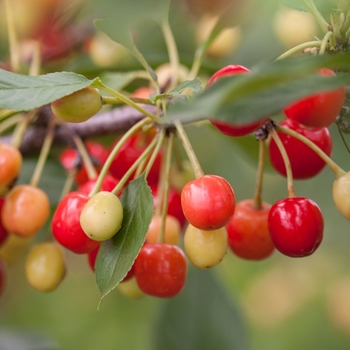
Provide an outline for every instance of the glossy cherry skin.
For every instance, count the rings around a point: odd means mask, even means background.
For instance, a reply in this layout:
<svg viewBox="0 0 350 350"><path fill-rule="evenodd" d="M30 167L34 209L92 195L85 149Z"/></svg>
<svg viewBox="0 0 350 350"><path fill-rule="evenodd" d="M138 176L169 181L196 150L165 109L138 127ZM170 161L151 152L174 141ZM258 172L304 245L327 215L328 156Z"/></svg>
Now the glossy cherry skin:
<svg viewBox="0 0 350 350"><path fill-rule="evenodd" d="M8 236L9 235L7 230L4 227L2 223L1 214L5 199L2 197L0 197L0 247L5 242Z"/></svg>
<svg viewBox="0 0 350 350"><path fill-rule="evenodd" d="M150 141L148 135L141 132L134 135L127 140L123 145L120 150L117 154L112 163L109 170L112 175L120 180L137 159L143 152L149 143ZM161 163L161 153L159 153L156 158L147 178L148 184L155 184L158 182ZM133 175L132 174L129 181L133 179Z"/></svg>
<svg viewBox="0 0 350 350"><path fill-rule="evenodd" d="M111 175L107 174L104 179L102 183L102 185L100 191L106 191L111 192L119 182L117 179L116 179ZM97 178L92 180L88 180L83 184L78 187L77 192L86 193L84 194L89 194L95 185L97 180Z"/></svg>
<svg viewBox="0 0 350 350"><path fill-rule="evenodd" d="M323 238L324 220L320 209L316 203L309 199L304 197L295 197L279 200L271 207L268 218L268 227L271 238L277 250L283 254L292 257L303 257L313 254L320 244Z"/></svg>
<svg viewBox="0 0 350 350"><path fill-rule="evenodd" d="M174 216L179 221L182 228L184 227L187 221L182 210L181 203L181 193L175 189L171 187L170 186L168 197L168 215ZM158 189L157 185L151 185L153 184L150 185L154 201L155 208L158 204L159 199L158 198L157 193Z"/></svg>
<svg viewBox="0 0 350 350"><path fill-rule="evenodd" d="M280 132L278 132L279 137L284 145L290 161L294 179L308 179L318 174L326 165L324 161L309 147L302 142L291 136ZM304 136L314 143L320 148L330 157L332 150L332 140L330 132L327 128L306 128L291 119L286 119L280 123L280 126L293 130ZM274 140L272 138L269 145L269 155L270 161L275 170L282 175L286 177L286 172L283 159L279 150Z"/></svg>
<svg viewBox="0 0 350 350"><path fill-rule="evenodd" d="M182 290L185 284L187 273L187 263L185 255L181 249L177 246L173 245L156 243L157 244L146 244L142 247L140 252L134 263L136 280L141 290L146 294L157 297L168 298L175 296Z"/></svg>
<svg viewBox="0 0 350 350"><path fill-rule="evenodd" d="M211 120L211 123L219 130L225 135L238 137L247 135L253 132L257 129L262 125L266 118L262 121L263 120L254 121L249 123L236 125L231 123L224 122L219 120ZM238 74L245 74L250 72L250 70L240 65L229 65L222 68L212 75L208 82L207 86L209 86L216 82L220 78Z"/></svg>
<svg viewBox="0 0 350 350"><path fill-rule="evenodd" d="M181 193L181 203L184 214L189 223L200 230L215 230L225 226L234 214L235 206L235 194L230 184L222 177L214 175L205 175L195 180L191 181L185 185Z"/></svg>
<svg viewBox="0 0 350 350"><path fill-rule="evenodd" d="M301 99L291 104L284 109L284 112L288 118L306 126L320 128L329 126L333 123L340 112L345 100L345 87L337 88L339 89L316 93ZM335 76L335 74L332 70L325 68L319 69L319 74L323 76Z"/></svg>
<svg viewBox="0 0 350 350"><path fill-rule="evenodd" d="M85 254L94 250L100 243L89 238L82 229L80 223L80 215L85 205L90 198L85 194L77 192L71 192L66 195L59 204L54 214L52 221L52 232L57 241L64 247L78 254Z"/></svg>
<svg viewBox="0 0 350 350"><path fill-rule="evenodd" d="M237 203L234 214L226 227L228 235L228 241L231 251L236 255L241 258L249 260L261 260L270 256L275 248L270 236L267 224L269 211L272 206L266 203L262 203L262 209L255 209L253 205L253 200L245 200Z"/></svg>

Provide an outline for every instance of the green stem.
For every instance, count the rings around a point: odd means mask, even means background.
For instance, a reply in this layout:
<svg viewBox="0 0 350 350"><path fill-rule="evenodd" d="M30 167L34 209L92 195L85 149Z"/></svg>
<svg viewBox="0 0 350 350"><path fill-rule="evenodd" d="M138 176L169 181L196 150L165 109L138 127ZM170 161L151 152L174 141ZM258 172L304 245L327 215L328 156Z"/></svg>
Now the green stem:
<svg viewBox="0 0 350 350"><path fill-rule="evenodd" d="M28 127L30 123L37 115L38 110L35 109L28 113L22 120L22 121L18 123L12 135L12 144L15 148L19 148L22 142L24 134Z"/></svg>
<svg viewBox="0 0 350 350"><path fill-rule="evenodd" d="M105 105L109 105L109 104L113 105L117 105L124 104L119 98L112 96L102 96L102 103ZM149 99L145 99L139 98L129 97L129 99L136 103L139 103L149 105L153 105L153 104Z"/></svg>
<svg viewBox="0 0 350 350"><path fill-rule="evenodd" d="M30 185L36 188L39 184L42 173L48 156L51 148L54 136L54 130L55 124L54 122L50 122L41 150L39 156L36 166L31 179L30 181Z"/></svg>
<svg viewBox="0 0 350 350"><path fill-rule="evenodd" d="M0 124L0 134L1 134L13 126L21 122L26 117L22 114L16 114L5 120Z"/></svg>
<svg viewBox="0 0 350 350"><path fill-rule="evenodd" d="M314 143L304 136L293 130L284 127L278 126L275 127L277 131L282 132L293 137L294 137L302 142L309 147L328 165L335 175L338 178L346 174L346 172L341 168L324 152L316 145Z"/></svg>
<svg viewBox="0 0 350 350"><path fill-rule="evenodd" d="M71 190L72 189L75 182L75 177L77 173L78 169L76 167L69 170L63 187L58 202L60 202Z"/></svg>
<svg viewBox="0 0 350 350"><path fill-rule="evenodd" d="M191 144L183 127L183 126L180 121L176 120L174 123L175 126L177 131L177 135L184 148L189 159L194 172L196 178L203 177L204 173L196 156Z"/></svg>
<svg viewBox="0 0 350 350"><path fill-rule="evenodd" d="M166 221L168 210L169 191L170 185L170 170L171 166L172 152L174 140L174 134L173 132L167 137L167 141L165 147L165 164L164 171L165 169L163 181L163 192L161 220L161 224L160 233L158 237L158 243L165 243L165 235Z"/></svg>
<svg viewBox="0 0 350 350"><path fill-rule="evenodd" d="M166 131L165 129L162 129L159 134L158 140L154 150L150 159L145 170L146 177L147 177L153 165L158 154L163 143Z"/></svg>
<svg viewBox="0 0 350 350"><path fill-rule="evenodd" d="M328 45L329 45L330 49L335 47L335 36L333 32L332 31L328 31L324 37L321 42L321 44L319 52L320 55L324 54L326 50L327 46ZM330 41L328 44L328 39Z"/></svg>
<svg viewBox="0 0 350 350"><path fill-rule="evenodd" d="M99 191L102 185L102 183L104 179L107 174L111 164L113 161L116 155L120 150L123 145L127 140L130 137L143 127L145 125L152 122L149 118L144 118L132 127L125 133L114 147L102 168L94 187L91 191L89 195L91 197Z"/></svg>
<svg viewBox="0 0 350 350"><path fill-rule="evenodd" d="M0 121L1 121L7 118L8 117L12 116L14 114L18 113L18 111L12 110L1 110L0 113Z"/></svg>
<svg viewBox="0 0 350 350"><path fill-rule="evenodd" d="M259 157L257 174L256 181L256 185L254 198L253 203L253 208L260 210L262 209L262 193L263 183L264 165L265 161L266 145L266 141L264 140L259 140Z"/></svg>
<svg viewBox="0 0 350 350"><path fill-rule="evenodd" d="M276 58L276 60L283 59L288 57L305 49L313 47L319 47L323 44L322 43L321 41L310 41L298 45L292 48Z"/></svg>
<svg viewBox="0 0 350 350"><path fill-rule="evenodd" d="M300 0L301 2L314 17L324 33L327 33L328 31L328 24L316 7L313 1L311 0Z"/></svg>
<svg viewBox="0 0 350 350"><path fill-rule="evenodd" d="M95 82L95 86L109 93L131 107L139 111L139 112L153 120L153 121L158 123L161 124L163 123L162 119L158 117L152 113L146 110L129 98L117 91L110 88L106 86L100 81L96 83Z"/></svg>
<svg viewBox="0 0 350 350"><path fill-rule="evenodd" d="M178 83L179 61L179 57L177 48L175 40L170 26L168 21L168 17L166 17L163 21L162 25L162 29L166 44L169 56L170 64L172 72L171 81L171 83L169 87L169 91L176 87Z"/></svg>
<svg viewBox="0 0 350 350"><path fill-rule="evenodd" d="M119 195L120 192L126 183L127 181L136 169L141 162L149 156L156 145L158 137L157 135L156 135L151 142L143 152L137 159L124 175L117 185L116 186L111 192L115 194L115 195Z"/></svg>
<svg viewBox="0 0 350 350"><path fill-rule="evenodd" d="M36 41L33 45L33 49L30 66L29 69L29 75L32 76L36 76L40 74L41 64L41 46L40 42Z"/></svg>
<svg viewBox="0 0 350 350"><path fill-rule="evenodd" d="M75 135L73 137L74 142L85 167L87 174L89 180L95 179L97 177L97 173L93 164L90 156L88 152L84 143L79 136Z"/></svg>
<svg viewBox="0 0 350 350"><path fill-rule="evenodd" d="M295 197L295 194L293 182L293 177L292 170L289 158L284 146L274 127L268 129L269 132L271 136L275 142L282 156L286 170L287 178L288 198L292 198Z"/></svg>

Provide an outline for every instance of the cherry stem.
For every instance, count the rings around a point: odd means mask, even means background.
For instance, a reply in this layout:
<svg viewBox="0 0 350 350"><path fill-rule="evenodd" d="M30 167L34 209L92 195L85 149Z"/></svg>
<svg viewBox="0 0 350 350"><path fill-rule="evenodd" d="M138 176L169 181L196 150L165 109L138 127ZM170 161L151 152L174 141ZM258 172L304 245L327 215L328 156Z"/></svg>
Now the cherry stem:
<svg viewBox="0 0 350 350"><path fill-rule="evenodd" d="M97 180L93 188L89 194L90 198L91 197L99 191L102 185L104 179L116 155L120 150L125 142L134 134L142 128L143 126L152 122L149 118L144 118L137 123L126 132L117 143L109 155L106 161L101 170Z"/></svg>
<svg viewBox="0 0 350 350"><path fill-rule="evenodd" d="M316 7L313 1L311 0L301 0L302 3L307 9L314 17L324 33L327 33L328 31L328 24Z"/></svg>
<svg viewBox="0 0 350 350"><path fill-rule="evenodd" d="M1 134L13 126L21 122L26 117L22 114L16 114L5 120L0 124L0 134Z"/></svg>
<svg viewBox="0 0 350 350"><path fill-rule="evenodd" d="M197 157L194 151L185 131L182 124L178 119L174 123L175 126L177 131L177 135L184 148L189 159L194 172L196 178L199 178L205 175L201 167Z"/></svg>
<svg viewBox="0 0 350 350"><path fill-rule="evenodd" d="M269 133L276 143L277 146L282 156L284 163L286 169L287 179L288 197L291 198L295 197L295 194L293 182L293 177L292 170L289 158L284 146L274 127L269 127L268 130Z"/></svg>
<svg viewBox="0 0 350 350"><path fill-rule="evenodd" d="M1 110L0 113L0 121L5 120L3 119L7 119L6 118L18 113L17 111L13 110Z"/></svg>
<svg viewBox="0 0 350 350"><path fill-rule="evenodd" d="M163 178L163 191L162 202L161 225L160 232L158 238L158 243L165 243L165 237L166 221L168 209L169 192L170 184L170 171L171 167L172 153L174 141L174 133L172 132L167 136L167 141L165 145L164 177Z"/></svg>
<svg viewBox="0 0 350 350"><path fill-rule="evenodd" d="M54 136L55 121L51 121L48 126L47 132L42 146L36 166L29 184L34 187L38 187L43 170L48 156L51 149L52 144Z"/></svg>
<svg viewBox="0 0 350 350"><path fill-rule="evenodd" d="M321 42L321 44L319 52L320 55L324 54L326 50L327 46L330 46L330 48L334 47L336 44L335 40L335 36L333 32L332 31L328 31L324 37ZM329 40L329 44L328 42Z"/></svg>
<svg viewBox="0 0 350 350"><path fill-rule="evenodd" d="M155 122L162 124L163 120L152 113L146 110L129 98L117 91L106 86L100 81L95 83L95 86L109 93L117 98L123 102L151 119Z"/></svg>
<svg viewBox="0 0 350 350"><path fill-rule="evenodd" d="M319 47L322 45L322 41L318 41L311 41L300 44L294 47L283 53L283 54L276 58L276 60L284 59L288 57L305 49L313 47Z"/></svg>
<svg viewBox="0 0 350 350"><path fill-rule="evenodd" d="M73 187L75 181L75 177L77 173L78 169L75 167L74 167L67 172L67 176L59 198L59 202L70 192Z"/></svg>
<svg viewBox="0 0 350 350"><path fill-rule="evenodd" d="M79 136L75 135L74 134L73 138L75 145L76 146L80 156L83 161L86 171L89 180L95 179L97 177L97 173L95 168L93 164L89 153L83 141Z"/></svg>
<svg viewBox="0 0 350 350"><path fill-rule="evenodd" d="M40 42L37 41L33 43L33 50L31 59L31 63L29 69L29 75L32 76L36 76L40 74L41 64L41 46Z"/></svg>
<svg viewBox="0 0 350 350"><path fill-rule="evenodd" d="M276 126L275 129L280 132L287 134L299 140L309 147L328 165L335 175L338 178L346 174L346 172L338 165L324 152L316 145L314 143L304 136L293 130L284 127L278 126Z"/></svg>
<svg viewBox="0 0 350 350"><path fill-rule="evenodd" d="M170 64L172 72L173 73L171 77L171 83L168 89L171 90L177 86L178 81L179 63L179 59L178 50L176 44L170 25L169 26L168 16L166 16L166 17L163 21L162 25L162 29L166 44L169 56Z"/></svg>
<svg viewBox="0 0 350 350"><path fill-rule="evenodd" d="M262 208L262 196L263 180L264 168L266 149L266 141L264 140L259 140L259 157L257 175L256 180L256 184L255 193L253 201L253 208L259 210L263 209Z"/></svg>
<svg viewBox="0 0 350 350"><path fill-rule="evenodd" d="M119 98L112 96L102 96L102 102L104 105L108 105L110 104L114 105L118 105L125 104ZM146 104L149 105L153 105L153 104L149 99L145 99L139 98L129 97L129 99L136 103Z"/></svg>
<svg viewBox="0 0 350 350"><path fill-rule="evenodd" d="M12 135L11 140L12 145L16 148L19 148L22 142L25 133L30 123L37 115L38 110L34 109L26 115L25 116L22 120L22 121L18 123Z"/></svg>
<svg viewBox="0 0 350 350"><path fill-rule="evenodd" d="M10 0L5 0L4 3L5 3L5 7L7 22L9 45L10 57L11 67L14 72L19 72L20 70L20 66L19 49L18 40L15 27L15 23L13 14L13 10L10 3Z"/></svg>
<svg viewBox="0 0 350 350"><path fill-rule="evenodd" d="M151 142L143 152L123 176L122 178L116 186L111 192L118 196L125 184L132 174L143 160L147 158L155 147L157 143L159 136L160 135L156 135Z"/></svg>

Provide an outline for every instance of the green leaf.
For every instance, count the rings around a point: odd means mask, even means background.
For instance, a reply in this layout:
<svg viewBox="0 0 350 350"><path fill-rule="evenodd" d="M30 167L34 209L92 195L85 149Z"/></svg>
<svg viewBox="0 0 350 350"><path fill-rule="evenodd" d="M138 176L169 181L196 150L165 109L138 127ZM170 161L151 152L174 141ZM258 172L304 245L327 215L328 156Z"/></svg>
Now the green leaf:
<svg viewBox="0 0 350 350"><path fill-rule="evenodd" d="M195 349L206 350L220 349L221 350L245 350L248 348L246 331L240 314L236 306L226 293L211 271L203 271L198 269L194 269L189 275L184 290L176 297L168 300L162 308L160 316L155 325L154 336L155 350L191 350Z"/></svg>
<svg viewBox="0 0 350 350"><path fill-rule="evenodd" d="M147 184L144 174L130 182L123 192L120 198L123 206L124 216L122 227L115 236L111 239L102 243L96 261L96 281L101 293L101 300L121 282L132 266L144 242L147 231L152 218L154 208L151 190Z"/></svg>
<svg viewBox="0 0 350 350"><path fill-rule="evenodd" d="M189 89L195 93L200 93L202 90L202 86L201 82L199 78L197 78L193 80L188 80L180 84L170 92L159 94L150 94L150 99L152 103L154 103L160 99L163 98L167 98L169 97L177 99L181 99L182 101L186 100L186 97L180 94L186 89Z"/></svg>
<svg viewBox="0 0 350 350"><path fill-rule="evenodd" d="M334 8L334 2L331 0L313 0L314 3L318 10L321 11L330 10L333 6ZM299 0L283 0L284 5L285 5L291 8L301 11L308 11L304 5L303 6L303 1Z"/></svg>
<svg viewBox="0 0 350 350"><path fill-rule="evenodd" d="M116 89L117 91L122 89L133 81L137 79L149 79L149 75L145 76L145 72L143 71L133 71L129 72L106 72L101 74L100 78L104 85L112 87L115 91Z"/></svg>
<svg viewBox="0 0 350 350"><path fill-rule="evenodd" d="M50 73L50 74L35 76L26 76L0 69L0 107L2 108L27 111L42 106L74 92L82 89L94 83L97 78L93 80L90 80L83 76L74 73L66 72Z"/></svg>
<svg viewBox="0 0 350 350"><path fill-rule="evenodd" d="M338 88L350 83L350 73L338 73L336 77L321 76L316 72L317 68L326 67L340 69L349 68L350 55L344 55L292 58L276 61L269 64L264 64L254 68L250 74L243 74L222 78L208 88L194 100L184 104L175 104L168 114L169 119L187 122L209 118L222 120L231 123L242 124L263 118L281 111L288 104L298 99L316 92Z"/></svg>

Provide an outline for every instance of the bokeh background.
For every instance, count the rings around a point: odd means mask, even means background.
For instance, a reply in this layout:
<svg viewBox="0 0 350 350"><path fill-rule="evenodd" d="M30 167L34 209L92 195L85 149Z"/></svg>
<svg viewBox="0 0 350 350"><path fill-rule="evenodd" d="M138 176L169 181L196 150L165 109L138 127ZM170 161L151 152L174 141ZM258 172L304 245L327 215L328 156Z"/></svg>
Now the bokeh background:
<svg viewBox="0 0 350 350"><path fill-rule="evenodd" d="M7 286L0 300L0 349L27 350L119 349L138 350L199 349L302 350L344 350L350 348L350 245L349 222L338 213L333 204L331 190L335 175L327 168L314 179L295 182L296 194L311 198L320 205L325 221L324 241L315 254L307 258L291 259L276 252L269 258L258 263L240 260L229 251L223 262L211 271L199 271L191 267L186 288L179 296L171 300L160 300L148 296L135 301L115 290L106 297L98 311L99 294L94 275L88 265L86 257L66 252L68 271L66 278L57 290L48 294L37 293L26 284L24 273L24 264L29 242L23 242L7 256L9 266ZM214 71L227 64L241 64L249 68L263 61L271 61L293 46L320 34L311 17L283 6L282 1L241 0L244 10L231 17L234 29L227 32L224 41L205 58L200 74L203 84ZM222 134L205 124L187 127L190 139L205 172L223 176L232 184L238 200L252 198L254 191L258 152L258 144L252 136L234 139ZM66 70L96 76L107 70L124 71L140 69L138 63L124 50L111 42L93 27L92 20L106 17L105 9L118 8L118 1L86 1L72 23L82 25L90 37L90 42L96 39L99 54L88 48L69 58L45 65L45 71ZM169 18L178 46L181 63L187 67L191 66L195 49L202 33L209 25L204 19L216 13L209 0L173 1ZM135 36L136 44L153 69L169 60L159 25L146 21L137 28ZM11 0L20 37L28 40L35 24L45 16L45 6L51 1L27 0ZM40 185L49 195L54 209L66 176L57 159L60 149L54 149L46 166ZM272 203L287 195L286 180L277 174L266 162L263 197L266 202ZM347 171L350 158L336 127L331 126L334 143L332 158ZM0 58L5 62L8 58L8 45L4 1L0 1ZM26 159L19 182L28 182L37 161L34 156ZM133 11L141 11L149 2L141 0ZM56 0L58 6L69 7L73 2ZM129 86L130 91L146 83L141 80ZM111 139L100 138L107 144ZM277 115L275 120L281 120L283 116ZM107 14L113 19L113 11ZM292 35L286 36L289 29Z"/></svg>

